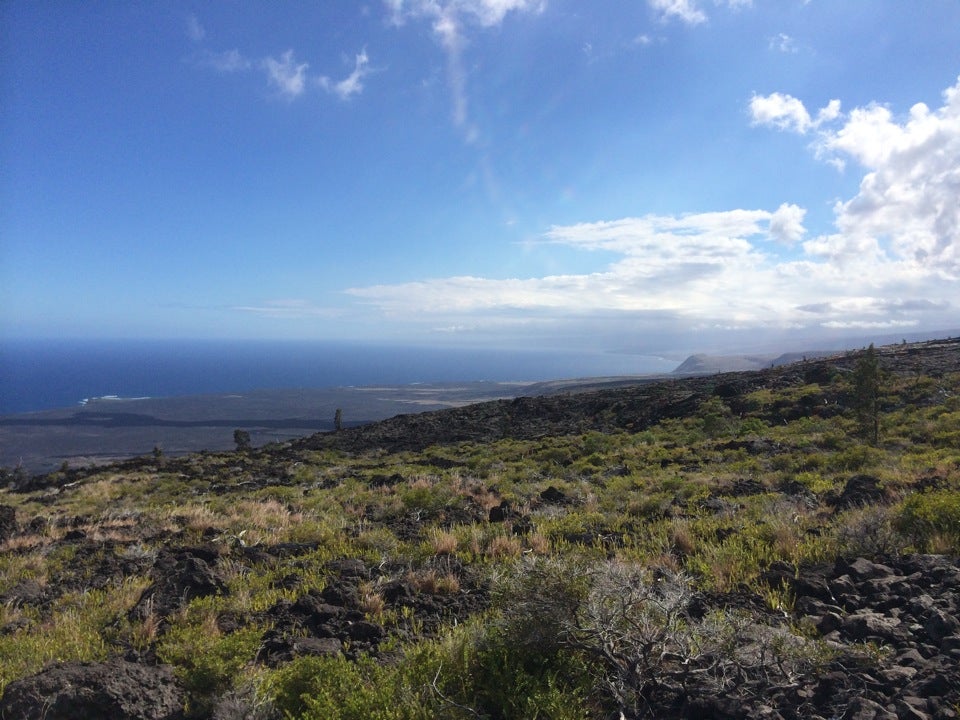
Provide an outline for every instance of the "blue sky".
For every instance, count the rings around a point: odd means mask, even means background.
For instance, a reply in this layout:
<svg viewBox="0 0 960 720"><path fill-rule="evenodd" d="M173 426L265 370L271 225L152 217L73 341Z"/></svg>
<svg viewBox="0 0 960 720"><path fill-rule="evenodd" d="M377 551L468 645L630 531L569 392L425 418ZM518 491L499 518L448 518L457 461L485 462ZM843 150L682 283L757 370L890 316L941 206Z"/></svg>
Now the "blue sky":
<svg viewBox="0 0 960 720"><path fill-rule="evenodd" d="M564 347L645 350L877 332L902 333L960 327L960 4L952 0L634 0L331 0L321 3L182 2L7 2L0 7L0 337L311 338L508 347Z"/></svg>

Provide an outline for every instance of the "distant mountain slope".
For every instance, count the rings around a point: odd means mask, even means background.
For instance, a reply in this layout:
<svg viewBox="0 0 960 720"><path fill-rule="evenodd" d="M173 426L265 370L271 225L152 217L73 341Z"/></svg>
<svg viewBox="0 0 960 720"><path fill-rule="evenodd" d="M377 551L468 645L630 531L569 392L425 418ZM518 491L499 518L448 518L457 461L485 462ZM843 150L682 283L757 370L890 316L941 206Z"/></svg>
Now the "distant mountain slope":
<svg viewBox="0 0 960 720"><path fill-rule="evenodd" d="M812 350L808 351L789 352L781 354L720 355L698 354L691 355L672 372L676 375L690 375L759 370L806 360L811 360L836 355L838 351L828 350Z"/></svg>
<svg viewBox="0 0 960 720"><path fill-rule="evenodd" d="M777 356L773 354L751 355L738 355L720 356L704 354L695 354L690 356L672 372L678 375L685 375L758 370L770 367Z"/></svg>

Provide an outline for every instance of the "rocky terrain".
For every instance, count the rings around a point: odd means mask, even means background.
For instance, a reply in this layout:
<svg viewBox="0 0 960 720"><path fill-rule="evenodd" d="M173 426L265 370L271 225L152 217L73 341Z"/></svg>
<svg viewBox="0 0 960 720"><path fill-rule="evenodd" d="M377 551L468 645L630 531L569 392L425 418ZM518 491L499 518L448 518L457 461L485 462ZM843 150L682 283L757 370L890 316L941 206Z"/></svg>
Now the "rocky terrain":
<svg viewBox="0 0 960 720"><path fill-rule="evenodd" d="M100 468L76 468L30 478L9 477L0 501L0 717L153 719L499 717L946 719L960 714L960 340L880 347L882 439L875 447L859 436L858 385L864 354L853 353L766 369L547 396L495 401L395 418L235 453L210 453L174 458L151 455Z"/></svg>
<svg viewBox="0 0 960 720"><path fill-rule="evenodd" d="M371 446L392 450L419 450L433 444L465 441L490 442L505 438L530 439L553 435L568 435L589 432L639 431L662 420L687 416L713 395L725 399L735 413L742 411L736 400L760 388L779 389L827 381L833 373L852 373L858 356L852 352L751 372L724 373L673 380L626 384L606 390L519 397L514 399L472 404L457 409L399 416L337 434L319 434L292 443L292 448L333 448L355 451ZM960 369L960 340L911 344L887 346L878 350L885 370L892 373L937 376ZM841 412L849 402L849 391L838 386L804 398L801 407L788 402L770 409L766 419L776 422L811 414L822 417Z"/></svg>

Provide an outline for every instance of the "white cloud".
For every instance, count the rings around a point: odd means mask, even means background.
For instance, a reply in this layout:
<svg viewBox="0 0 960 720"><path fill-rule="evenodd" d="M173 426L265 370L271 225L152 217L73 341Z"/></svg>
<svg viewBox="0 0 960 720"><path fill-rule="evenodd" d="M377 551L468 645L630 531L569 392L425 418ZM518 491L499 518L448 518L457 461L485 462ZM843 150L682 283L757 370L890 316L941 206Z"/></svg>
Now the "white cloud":
<svg viewBox="0 0 960 720"><path fill-rule="evenodd" d="M788 94L776 92L766 96L752 95L749 106L753 125L769 125L781 130L787 130L801 134L817 129L822 125L837 119L841 114L840 110L841 106L840 101L836 99L829 101L828 105L819 110L815 119L813 119L802 101Z"/></svg>
<svg viewBox="0 0 960 720"><path fill-rule="evenodd" d="M914 320L897 320L875 321L860 320L844 321L837 320L823 323L823 327L831 329L856 329L860 330L871 329L887 329L910 328L916 327L918 323Z"/></svg>
<svg viewBox="0 0 960 720"><path fill-rule="evenodd" d="M451 93L453 106L453 122L459 127L466 125L467 121L467 104L465 72L462 63L463 40L459 26L460 20L455 13L449 10L440 13L434 20L433 29L446 53L447 57L448 85Z"/></svg>
<svg viewBox="0 0 960 720"><path fill-rule="evenodd" d="M841 102L837 99L833 99L828 104L828 105L818 111L817 120L817 125L832 121L838 118L841 113Z"/></svg>
<svg viewBox="0 0 960 720"><path fill-rule="evenodd" d="M324 76L320 77L318 81L323 88L334 93L344 100L360 93L363 89L363 80L370 72L368 56L365 49L355 56L355 63L354 70L343 80L335 82Z"/></svg>
<svg viewBox="0 0 960 720"><path fill-rule="evenodd" d="M707 20L707 16L697 5L696 0L648 0L650 6L658 15L662 21L677 19L684 23L692 25L702 23Z"/></svg>
<svg viewBox="0 0 960 720"><path fill-rule="evenodd" d="M293 49L288 49L277 58L272 56L259 59L249 59L238 50L214 51L207 49L198 49L191 57L192 62L220 73L231 73L256 69L263 72L269 86L278 91L281 96L291 100L300 97L312 87L322 89L346 100L361 93L364 88L364 80L372 71L368 54L365 48L354 56L354 69L342 80L334 80L324 75L310 77L308 73L309 63L296 61ZM197 22L192 35L200 42L205 35ZM196 18L191 16L190 20L196 23Z"/></svg>
<svg viewBox="0 0 960 720"><path fill-rule="evenodd" d="M650 8L654 10L660 20L666 22L675 19L689 25L696 25L707 21L708 16L701 8L698 0L647 0ZM731 9L736 10L752 6L752 0L714 0L714 6L725 6Z"/></svg>
<svg viewBox="0 0 960 720"><path fill-rule="evenodd" d="M791 96L776 92L766 96L753 95L750 101L750 110L753 123L760 125L771 125L781 130L790 130L800 133L805 133L813 124L810 115L801 101Z"/></svg>
<svg viewBox="0 0 960 720"><path fill-rule="evenodd" d="M287 50L279 60L272 57L265 58L262 62L262 66L266 72L270 83L283 95L289 98L299 97L304 91L306 84L306 73L309 63L295 63L293 50Z"/></svg>
<svg viewBox="0 0 960 720"><path fill-rule="evenodd" d="M465 32L470 25L476 25L482 28L490 28L500 25L510 12L542 12L546 5L545 0L384 0L394 24L402 25L409 19L427 19L431 24L434 35L446 54L447 64L447 80L452 102L452 118L455 125L463 129L466 139L471 142L478 136L479 131L469 120L465 70L463 66L462 56L466 45Z"/></svg>
<svg viewBox="0 0 960 720"><path fill-rule="evenodd" d="M783 203L770 217L769 228L770 236L778 242L789 245L793 245L802 239L806 231L802 224L807 211L794 204Z"/></svg>
<svg viewBox="0 0 960 720"><path fill-rule="evenodd" d="M780 33L775 36L770 38L769 43L769 48L783 53L792 54L797 52L797 46L795 40L790 36L784 33Z"/></svg>
<svg viewBox="0 0 960 720"><path fill-rule="evenodd" d="M838 262L866 253L874 257L889 255L924 272L955 280L960 279L960 103L960 78L943 93L944 105L934 112L922 102L914 105L905 118L897 119L889 108L875 103L842 115L837 99L819 112L815 122L798 99L776 93L766 98L754 97L750 102L755 122L800 132L818 130L814 146L818 155L841 168L851 159L868 171L861 180L858 195L835 206L838 233L807 241L806 252Z"/></svg>
<svg viewBox="0 0 960 720"><path fill-rule="evenodd" d="M866 169L856 196L835 205L835 232L808 238L804 223L806 210L787 201L774 210L746 209L675 216L656 215L551 227L541 241L580 250L613 253L616 257L601 271L499 279L463 276L349 289L350 296L398 320L416 318L426 327L483 328L523 322L523 333L609 322L613 340L629 326L648 332L697 332L706 328L824 328L833 330L953 327L957 322L960 270L960 80L944 93L944 105L936 110L917 104L899 121L890 110L874 104L842 115L839 101L833 101L813 118L800 101L787 95L766 96L754 109L754 122L815 135L814 151L854 161Z"/></svg>
<svg viewBox="0 0 960 720"><path fill-rule="evenodd" d="M435 18L444 15L469 19L485 27L499 25L509 12L541 12L546 6L545 0L385 0L385 4L391 12L393 23L402 24L409 18L416 17Z"/></svg>
<svg viewBox="0 0 960 720"><path fill-rule="evenodd" d="M725 306L739 320L751 314L744 308L734 308L732 303L720 300L722 287L732 295L743 283L743 276L763 266L764 256L749 239L762 243L772 235L771 224L780 215L764 211L733 210L728 212L702 213L680 217L654 216L554 227L544 236L547 242L583 249L613 251L623 256L604 271L582 275L558 275L536 278L496 280L472 277L457 277L396 285L351 289L348 293L373 303L389 314L496 311L629 312L675 312L697 314L693 309L711 314Z"/></svg>

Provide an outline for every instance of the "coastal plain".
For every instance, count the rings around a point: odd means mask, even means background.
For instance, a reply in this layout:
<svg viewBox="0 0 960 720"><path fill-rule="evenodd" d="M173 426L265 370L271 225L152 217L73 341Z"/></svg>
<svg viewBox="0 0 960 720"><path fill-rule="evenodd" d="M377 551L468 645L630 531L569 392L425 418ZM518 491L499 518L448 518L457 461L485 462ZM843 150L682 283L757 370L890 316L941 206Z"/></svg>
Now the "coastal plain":
<svg viewBox="0 0 960 720"><path fill-rule="evenodd" d="M201 450L220 451L234 448L233 432L238 428L247 432L256 446L334 429L335 412L341 408L344 427L351 427L398 415L454 407L489 400L512 397L530 390L532 383L480 382L279 389L267 389L238 393L159 398L92 397L73 407L0 416L0 467L21 467L28 473L48 472L66 463L73 467L105 463L158 450L171 457Z"/></svg>

